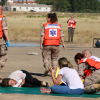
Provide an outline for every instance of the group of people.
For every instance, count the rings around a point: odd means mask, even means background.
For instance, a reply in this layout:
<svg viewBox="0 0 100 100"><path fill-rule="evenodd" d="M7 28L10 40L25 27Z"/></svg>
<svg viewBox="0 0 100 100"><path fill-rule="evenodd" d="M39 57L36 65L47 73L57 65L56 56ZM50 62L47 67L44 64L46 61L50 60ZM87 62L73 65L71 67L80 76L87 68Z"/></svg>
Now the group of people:
<svg viewBox="0 0 100 100"><path fill-rule="evenodd" d="M51 69L53 68L49 66L48 68L51 73L52 80L54 84L53 86L47 89L43 87L49 87L49 84L46 82L40 81L37 79L32 77L27 71L23 70L18 70L12 73L7 77L9 78L4 78L1 84L1 86L5 87L9 86L14 87L41 87L40 89L41 93L49 93L66 94L71 94L82 95L84 92L89 94L96 93L100 91L100 58L93 56L90 50L87 49L82 52L83 53L77 53L74 57L74 61L75 59L76 64L78 64L78 70L73 69L73 65L68 61L66 57L63 57L58 60L58 65L60 69L59 73L58 74L57 78L55 78L54 71L55 73L55 69ZM61 80L63 82L60 84ZM84 79L83 83L82 80L82 79Z"/></svg>
<svg viewBox="0 0 100 100"><path fill-rule="evenodd" d="M100 58L97 57L92 55L91 51L87 49L85 50L81 53L77 53L74 58L74 59L76 63L77 65L78 63L78 69L76 72L75 68L74 70L71 64L65 57L61 58L58 60L58 64L60 68L60 70L56 79L55 80L54 74L54 70L50 67L49 69L51 73L52 79L55 85L50 88L51 89L42 88L39 90L43 93L52 93L69 94L75 94L79 95L84 93L84 92L88 94L92 94L96 93L100 91ZM60 81L62 81L62 84L60 84Z"/></svg>
<svg viewBox="0 0 100 100"><path fill-rule="evenodd" d="M81 53L77 53L74 58L76 63L77 65L78 63L78 71L74 70L72 64L66 59L68 58L63 57L58 60L59 49L60 41L61 40L63 48L65 49L64 38L64 34L60 24L58 24L58 21L56 13L51 13L47 14L47 23L43 24L40 35L41 35L40 44L40 48L42 51L43 62L45 70L44 75L45 76L47 76L50 70L52 79L53 83L54 81L54 86L53 86L49 89L43 88L45 87L49 87L49 85L47 82L41 81L31 76L31 74L25 70L18 70L14 72L11 73L8 77L9 78L4 78L2 81L1 86L6 87L10 86L13 87L43 87L40 89L41 93L51 93L70 94L75 94L80 95L84 93L85 90L85 93L95 93L99 91L100 89L100 58L93 56L90 50L85 50ZM5 59L0 62L0 68L2 68L6 59L6 54L7 49L6 49L10 44L9 38L8 35L8 29L6 19L2 14L3 9L1 5L0 8L0 26L1 24L0 30L1 28L0 35L0 43L2 43L0 47L0 57L4 57ZM67 21L69 24L68 28L69 34L72 32L72 37L74 32L76 21L75 22L73 15L72 18ZM60 69L60 70L56 79L55 77L55 74L57 67L58 64ZM49 62L51 56L51 67ZM71 37L71 41L73 41L73 37L72 39ZM84 79L84 82L82 82L82 79ZM62 84L60 84L60 81L62 81ZM70 40L70 35L69 37L69 42ZM4 44L3 42L4 40Z"/></svg>

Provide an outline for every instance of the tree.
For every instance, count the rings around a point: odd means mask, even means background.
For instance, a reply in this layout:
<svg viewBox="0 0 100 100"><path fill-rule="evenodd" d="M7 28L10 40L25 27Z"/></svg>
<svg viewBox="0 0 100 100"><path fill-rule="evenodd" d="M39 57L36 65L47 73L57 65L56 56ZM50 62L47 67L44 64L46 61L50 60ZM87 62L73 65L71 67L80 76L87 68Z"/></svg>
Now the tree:
<svg viewBox="0 0 100 100"><path fill-rule="evenodd" d="M5 4L7 0L1 0L0 5L3 5L1 6L5 5Z"/></svg>
<svg viewBox="0 0 100 100"><path fill-rule="evenodd" d="M53 3L53 9L59 11L67 11L72 8L71 7L71 6L69 2L67 1L69 0L55 0Z"/></svg>
<svg viewBox="0 0 100 100"><path fill-rule="evenodd" d="M43 4L52 5L54 0L49 0L51 1L47 0L36 0L36 3Z"/></svg>
<svg viewBox="0 0 100 100"><path fill-rule="evenodd" d="M53 10L60 11L64 11L79 12L89 12L93 11L91 12L99 11L100 9L100 0L99 1L97 0L37 0L37 3L42 4L48 4L53 5Z"/></svg>

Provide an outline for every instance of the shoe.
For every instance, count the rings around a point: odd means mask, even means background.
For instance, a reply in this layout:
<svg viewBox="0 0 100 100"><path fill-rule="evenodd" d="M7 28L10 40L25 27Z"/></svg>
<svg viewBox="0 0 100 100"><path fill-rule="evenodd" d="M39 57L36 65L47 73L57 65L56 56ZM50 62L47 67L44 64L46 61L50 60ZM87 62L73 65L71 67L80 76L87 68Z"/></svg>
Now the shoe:
<svg viewBox="0 0 100 100"><path fill-rule="evenodd" d="M44 75L45 76L47 76L49 72L49 70L45 70Z"/></svg>
<svg viewBox="0 0 100 100"><path fill-rule="evenodd" d="M48 83L43 81L41 83L42 88L43 87L50 87Z"/></svg>
<svg viewBox="0 0 100 100"><path fill-rule="evenodd" d="M51 89L48 89L41 87L40 90L41 93L49 93L47 94L51 93Z"/></svg>
<svg viewBox="0 0 100 100"><path fill-rule="evenodd" d="M100 84L96 84L95 83L94 88L96 92L96 93L100 91Z"/></svg>

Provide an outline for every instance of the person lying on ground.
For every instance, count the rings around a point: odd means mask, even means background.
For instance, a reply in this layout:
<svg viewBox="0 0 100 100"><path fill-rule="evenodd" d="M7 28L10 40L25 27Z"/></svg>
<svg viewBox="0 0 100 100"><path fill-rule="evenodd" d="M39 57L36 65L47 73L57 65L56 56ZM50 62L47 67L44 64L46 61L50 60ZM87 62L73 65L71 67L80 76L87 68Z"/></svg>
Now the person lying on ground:
<svg viewBox="0 0 100 100"><path fill-rule="evenodd" d="M69 64L70 62L64 57L63 57L59 59L58 62L60 69L60 70L56 79L55 79L54 75L54 71L50 66L49 69L51 73L52 79L54 83L54 87L53 85L50 89L43 88L43 86L40 90L41 93L50 93L65 94L73 94L80 95L84 93L84 87L82 82L76 70L71 67L69 67L67 66L71 64ZM63 83L59 85L60 81L64 82Z"/></svg>
<svg viewBox="0 0 100 100"><path fill-rule="evenodd" d="M74 58L76 63L78 64L78 72L80 76L81 79L84 78L84 92L90 94L91 93L95 93L100 91L100 62L95 59L91 58L92 57L85 58L84 54L80 53L77 53ZM83 69L83 73L82 71ZM81 73L83 74L80 74Z"/></svg>
<svg viewBox="0 0 100 100"><path fill-rule="evenodd" d="M45 87L49 87L49 84L47 82L41 81L37 79L32 77L30 73L25 70L18 70L16 71L11 73L8 77L9 78L4 78L2 81L1 86L4 87L10 87L8 86L13 87L39 87L44 86Z"/></svg>

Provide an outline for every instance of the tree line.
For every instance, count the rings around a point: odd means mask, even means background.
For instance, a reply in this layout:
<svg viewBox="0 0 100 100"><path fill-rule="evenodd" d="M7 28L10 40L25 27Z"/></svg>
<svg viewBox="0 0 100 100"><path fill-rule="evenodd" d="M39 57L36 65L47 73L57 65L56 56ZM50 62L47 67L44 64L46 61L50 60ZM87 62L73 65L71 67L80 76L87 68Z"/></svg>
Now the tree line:
<svg viewBox="0 0 100 100"><path fill-rule="evenodd" d="M100 12L100 0L37 0L35 1L39 4L43 4L52 5L53 6L53 10L56 11L62 11L65 12L63 11L67 12L65 11L76 12Z"/></svg>
<svg viewBox="0 0 100 100"><path fill-rule="evenodd" d="M41 4L52 5L53 9L53 11L57 11L68 12L100 12L100 0L36 0L36 3ZM4 5L7 0L1 0L0 5Z"/></svg>

